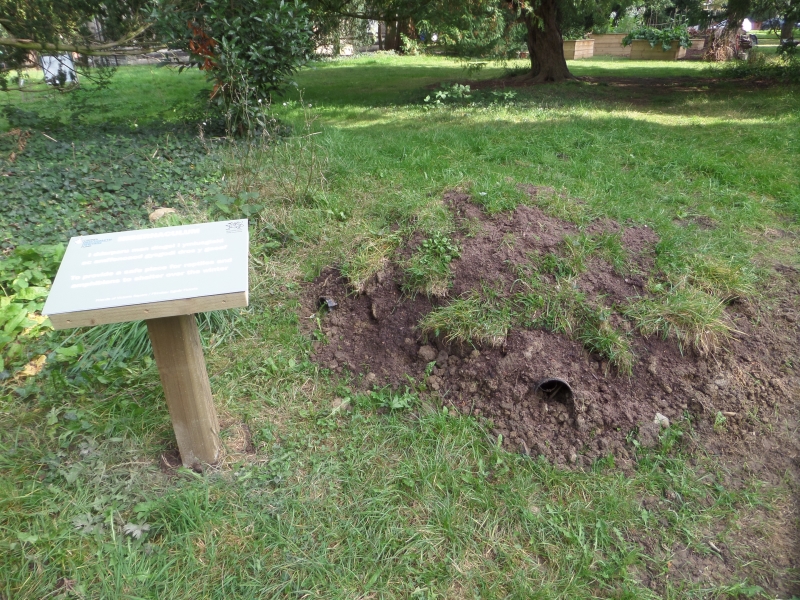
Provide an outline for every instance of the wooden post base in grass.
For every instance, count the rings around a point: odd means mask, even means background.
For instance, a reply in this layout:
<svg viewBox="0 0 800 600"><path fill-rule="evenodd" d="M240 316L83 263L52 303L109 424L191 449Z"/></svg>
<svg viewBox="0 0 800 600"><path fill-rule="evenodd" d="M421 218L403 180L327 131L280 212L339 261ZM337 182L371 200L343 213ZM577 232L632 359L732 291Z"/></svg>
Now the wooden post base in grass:
<svg viewBox="0 0 800 600"><path fill-rule="evenodd" d="M182 462L185 467L197 469L204 464L213 464L219 459L220 447L218 420L214 406L200 338L194 314L146 320L148 330L178 445Z"/></svg>

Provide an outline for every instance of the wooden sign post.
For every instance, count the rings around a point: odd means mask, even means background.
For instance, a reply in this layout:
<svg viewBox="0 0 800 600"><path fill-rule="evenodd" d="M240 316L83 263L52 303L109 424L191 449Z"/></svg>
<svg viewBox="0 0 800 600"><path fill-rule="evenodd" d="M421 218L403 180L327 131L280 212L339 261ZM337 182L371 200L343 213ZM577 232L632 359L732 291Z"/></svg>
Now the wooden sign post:
<svg viewBox="0 0 800 600"><path fill-rule="evenodd" d="M248 234L247 219L222 222L75 237L71 239L43 310L56 330L138 320L146 321L183 465L192 468L217 462L220 451L219 428L194 313L248 306Z"/></svg>

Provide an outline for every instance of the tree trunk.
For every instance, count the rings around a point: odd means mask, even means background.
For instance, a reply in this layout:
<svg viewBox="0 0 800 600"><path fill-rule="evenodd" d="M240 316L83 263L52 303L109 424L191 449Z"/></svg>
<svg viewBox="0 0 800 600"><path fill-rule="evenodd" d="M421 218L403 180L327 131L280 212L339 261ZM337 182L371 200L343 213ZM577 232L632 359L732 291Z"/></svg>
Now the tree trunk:
<svg viewBox="0 0 800 600"><path fill-rule="evenodd" d="M399 41L400 41L399 33L396 21L387 21L386 26L384 42L384 48L387 50L398 50L400 47Z"/></svg>
<svg viewBox="0 0 800 600"><path fill-rule="evenodd" d="M781 28L780 37L782 40L787 39L792 39L793 37L794 22L793 15L787 15Z"/></svg>
<svg viewBox="0 0 800 600"><path fill-rule="evenodd" d="M527 30L527 45L531 62L531 73L525 77L534 83L562 81L575 78L568 70L563 50L563 41L557 19L557 0L541 0L536 9L531 13L524 15L524 20Z"/></svg>

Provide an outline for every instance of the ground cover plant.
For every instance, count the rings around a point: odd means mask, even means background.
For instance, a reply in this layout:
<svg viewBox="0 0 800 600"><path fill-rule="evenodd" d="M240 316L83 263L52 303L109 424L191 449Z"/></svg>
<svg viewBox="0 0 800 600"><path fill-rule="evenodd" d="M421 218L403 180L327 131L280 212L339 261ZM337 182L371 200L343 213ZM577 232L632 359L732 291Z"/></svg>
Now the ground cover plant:
<svg viewBox="0 0 800 600"><path fill-rule="evenodd" d="M275 103L276 117L295 133L285 141L211 146L204 178L217 189L162 197L186 219L248 215L252 226L251 307L233 320L223 342L209 345L206 356L227 455L219 466L200 474L176 468L172 433L152 359L98 355L74 369L80 357L23 345L18 365L3 378L0 436L0 592L7 597L200 597L641 598L768 598L797 596L797 322L798 112L796 87L750 87L705 76L702 66L594 60L571 67L587 80L537 88L515 88L513 98L485 94L432 108L424 97L454 83L494 91L503 70L489 65L472 81L456 63L436 58L373 56L316 63L299 74L300 93ZM142 128L162 110L190 123L191 87L204 85L201 73L157 74L183 87L137 123ZM680 302L699 299L702 315L717 314L729 327L711 346L708 321L686 320ZM540 375L560 375L573 385L574 398L560 402L533 389ZM446 294L407 288L409 265L421 275L446 272ZM63 97L26 105L44 116L59 113ZM143 199L127 196L126 210L144 222ZM425 337L420 321L452 306ZM130 71L130 85L155 76L144 68ZM139 97L118 90L119 113ZM322 294L340 302L334 311L318 310ZM38 371L22 367L43 354L47 359Z"/></svg>

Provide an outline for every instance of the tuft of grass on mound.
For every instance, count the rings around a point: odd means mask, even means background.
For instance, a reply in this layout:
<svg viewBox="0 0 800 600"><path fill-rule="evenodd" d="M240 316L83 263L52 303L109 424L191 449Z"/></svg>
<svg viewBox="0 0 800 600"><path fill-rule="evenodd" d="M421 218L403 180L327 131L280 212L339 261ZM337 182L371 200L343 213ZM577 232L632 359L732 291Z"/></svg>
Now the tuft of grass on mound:
<svg viewBox="0 0 800 600"><path fill-rule="evenodd" d="M602 356L623 375L631 375L635 359L628 336L613 327L610 320L612 312L610 308L602 306L596 307L589 304L584 293L580 292L570 277L557 277L555 284L545 284L540 280L535 279L526 283L528 290L513 297L517 307L517 318L522 325L530 327L538 327L557 333L566 335L580 342L588 351Z"/></svg>
<svg viewBox="0 0 800 600"><path fill-rule="evenodd" d="M400 238L395 234L379 236L372 236L362 240L356 253L342 265L341 271L352 287L358 293L363 293L369 280L384 269L388 265L390 257L400 242Z"/></svg>
<svg viewBox="0 0 800 600"><path fill-rule="evenodd" d="M682 352L687 344L702 354L712 353L718 349L725 340L729 339L734 331L731 323L724 313L725 302L703 291L690 287L672 289L667 293L655 299L639 299L624 309L624 314L635 322L643 336L660 335L665 338L675 337Z"/></svg>
<svg viewBox="0 0 800 600"><path fill-rule="evenodd" d="M679 270L674 282L675 287L680 287L692 286L726 303L744 297L752 295L755 290L755 277L750 268L710 257L695 255L684 268Z"/></svg>
<svg viewBox="0 0 800 600"><path fill-rule="evenodd" d="M456 342L472 344L485 344L491 346L499 346L504 342L512 323L512 313L510 307L489 291L486 298L476 293L455 300L446 306L435 309L426 315L419 324L423 333L438 336L442 335L448 343Z"/></svg>
<svg viewBox="0 0 800 600"><path fill-rule="evenodd" d="M566 236L562 242L562 254L548 253L542 258L538 268L540 272L560 277L574 277L586 271L592 258L598 257L609 263L619 273L624 272L628 264L628 258L627 253L622 245L620 233L604 233L590 234L582 233L572 236Z"/></svg>

